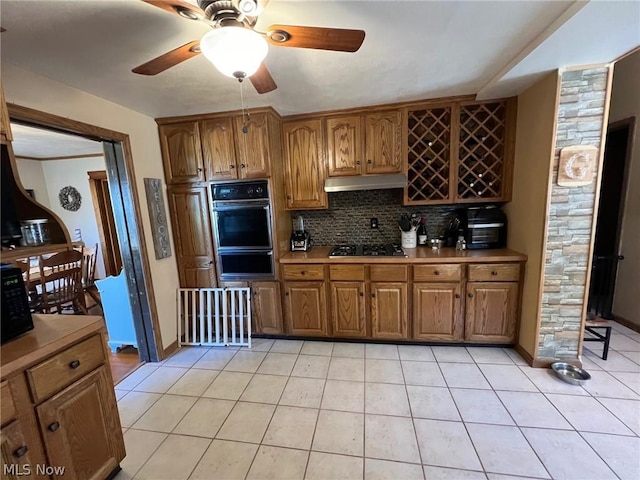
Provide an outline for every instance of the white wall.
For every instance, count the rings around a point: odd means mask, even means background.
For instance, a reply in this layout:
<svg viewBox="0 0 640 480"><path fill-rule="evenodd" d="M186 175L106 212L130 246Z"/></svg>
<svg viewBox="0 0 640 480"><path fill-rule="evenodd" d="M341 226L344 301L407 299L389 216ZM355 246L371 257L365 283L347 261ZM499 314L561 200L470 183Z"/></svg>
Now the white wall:
<svg viewBox="0 0 640 480"><path fill-rule="evenodd" d="M18 170L18 174L22 184L25 189L33 189L37 202L49 208L49 195L42 166L43 162L38 160L17 159L16 162Z"/></svg>
<svg viewBox="0 0 640 480"><path fill-rule="evenodd" d="M162 342L165 349L177 340L177 327L175 299L179 283L173 247L173 256L162 260L155 260L148 210L145 204L144 177L164 178L157 126L153 119L144 115L83 91L35 74L6 63L2 63L2 80L7 102L12 103L120 132L129 135L135 169L135 183L141 204L140 207L146 244L149 255L151 277L146 281L153 282L153 286ZM169 204L165 197L165 205Z"/></svg>
<svg viewBox="0 0 640 480"><path fill-rule="evenodd" d="M626 258L619 263L613 308L613 314L640 326L640 189L640 129L640 50L615 64L614 71L609 123L636 116L635 131L631 133L634 137L628 174L628 185L623 214L622 232L620 254Z"/></svg>

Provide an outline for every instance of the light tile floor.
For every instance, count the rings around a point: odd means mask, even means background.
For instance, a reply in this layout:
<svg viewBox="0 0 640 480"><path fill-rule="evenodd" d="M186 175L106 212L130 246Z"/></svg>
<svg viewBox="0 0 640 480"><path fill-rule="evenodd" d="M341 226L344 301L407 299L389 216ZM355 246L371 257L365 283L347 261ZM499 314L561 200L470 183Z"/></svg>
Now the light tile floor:
<svg viewBox="0 0 640 480"><path fill-rule="evenodd" d="M363 480L555 478L560 479L640 479L640 335L616 323L608 362L600 359L601 343L586 343L584 362L593 379L583 388L558 381L548 370L530 368L513 350L499 348L406 346L256 339L252 350L232 348L184 348L161 364L145 364L116 386L127 454L117 479L258 479Z"/></svg>

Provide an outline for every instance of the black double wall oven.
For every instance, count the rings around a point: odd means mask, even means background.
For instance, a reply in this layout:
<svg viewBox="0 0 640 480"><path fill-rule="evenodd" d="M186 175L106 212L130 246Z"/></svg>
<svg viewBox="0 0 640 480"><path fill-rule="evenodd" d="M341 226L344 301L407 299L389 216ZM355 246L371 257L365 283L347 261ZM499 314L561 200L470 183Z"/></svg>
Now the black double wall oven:
<svg viewBox="0 0 640 480"><path fill-rule="evenodd" d="M250 182L237 182L211 185L212 192L213 230L218 261L219 277L221 281L234 280L248 280L274 277L274 265L271 224L271 212L267 181L252 181Z"/></svg>

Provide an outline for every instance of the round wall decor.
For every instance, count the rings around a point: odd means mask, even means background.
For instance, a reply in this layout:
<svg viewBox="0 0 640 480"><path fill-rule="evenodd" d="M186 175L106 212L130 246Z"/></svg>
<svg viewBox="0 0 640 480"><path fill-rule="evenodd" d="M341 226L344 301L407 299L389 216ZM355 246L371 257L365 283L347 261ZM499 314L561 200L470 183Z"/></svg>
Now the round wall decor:
<svg viewBox="0 0 640 480"><path fill-rule="evenodd" d="M82 200L81 194L77 189L72 186L66 186L61 189L59 193L59 197L60 205L65 209L71 211L76 211L80 208Z"/></svg>

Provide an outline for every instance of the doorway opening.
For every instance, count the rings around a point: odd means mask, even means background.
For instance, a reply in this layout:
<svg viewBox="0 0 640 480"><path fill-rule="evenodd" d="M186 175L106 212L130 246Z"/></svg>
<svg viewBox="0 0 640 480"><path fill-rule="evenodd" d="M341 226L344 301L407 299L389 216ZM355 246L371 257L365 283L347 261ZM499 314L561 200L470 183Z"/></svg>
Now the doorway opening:
<svg viewBox="0 0 640 480"><path fill-rule="evenodd" d="M104 214L108 209L105 198L107 191L111 206L112 223L119 255L108 255L119 257L128 294L139 357L135 362L159 361L162 357L160 332L152 285L146 246L142 230L142 222L133 171L133 163L128 135L103 128L16 105L9 104L8 108L11 121L41 129L83 138L100 142L106 175L101 178L99 188L102 194ZM84 179L88 182L87 173L95 169L84 169ZM111 251L115 251L115 246L111 245ZM87 198L87 202L91 205L91 200ZM118 376L114 368L114 377ZM117 264L110 267L117 269Z"/></svg>
<svg viewBox="0 0 640 480"><path fill-rule="evenodd" d="M635 124L635 118L627 118L609 125L606 138L601 185L594 246L594 253L592 265L587 311L604 319L614 319L612 312L618 264L625 259L620 253L622 226L625 199L628 186L628 173L630 164L632 135Z"/></svg>

